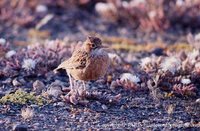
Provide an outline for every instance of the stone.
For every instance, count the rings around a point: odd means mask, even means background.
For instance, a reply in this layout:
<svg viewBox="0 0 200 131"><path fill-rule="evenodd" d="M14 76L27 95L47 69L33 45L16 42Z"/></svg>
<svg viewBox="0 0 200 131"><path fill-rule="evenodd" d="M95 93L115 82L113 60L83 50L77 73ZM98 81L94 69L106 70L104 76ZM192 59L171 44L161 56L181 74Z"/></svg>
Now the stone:
<svg viewBox="0 0 200 131"><path fill-rule="evenodd" d="M54 103L53 106L65 106L65 103L63 102L56 102L58 103Z"/></svg>
<svg viewBox="0 0 200 131"><path fill-rule="evenodd" d="M37 130L39 129L40 123L38 122L39 123L34 123L33 126L34 129Z"/></svg>
<svg viewBox="0 0 200 131"><path fill-rule="evenodd" d="M39 4L41 5L37 5L36 8L36 12L39 13L45 13L49 10L48 9L46 5Z"/></svg>
<svg viewBox="0 0 200 131"><path fill-rule="evenodd" d="M56 98L61 97L59 96L63 93L62 90L62 85L60 83L54 82L48 87L47 94L50 96L52 96Z"/></svg>
<svg viewBox="0 0 200 131"><path fill-rule="evenodd" d="M17 80L23 85L25 85L27 83L23 77L21 77Z"/></svg>
<svg viewBox="0 0 200 131"><path fill-rule="evenodd" d="M190 125L189 121L188 123L187 121L185 124L184 122L184 127L189 127Z"/></svg>
<svg viewBox="0 0 200 131"><path fill-rule="evenodd" d="M7 79L1 82L4 84L9 84L13 81L12 80L11 78L7 78Z"/></svg>
<svg viewBox="0 0 200 131"><path fill-rule="evenodd" d="M28 127L26 125L20 124L16 124L15 126L14 124L13 130L16 131L28 131Z"/></svg>
<svg viewBox="0 0 200 131"><path fill-rule="evenodd" d="M109 108L107 106L103 104L102 106L101 106L103 110L107 110Z"/></svg>
<svg viewBox="0 0 200 131"><path fill-rule="evenodd" d="M42 81L38 80L36 80L33 84L33 90L38 94L40 94L41 93L44 88L45 90L45 85Z"/></svg>
<svg viewBox="0 0 200 131"><path fill-rule="evenodd" d="M198 100L197 98L195 102L199 104L200 104L200 98L198 98Z"/></svg>
<svg viewBox="0 0 200 131"><path fill-rule="evenodd" d="M142 123L146 124L147 123L150 121L146 120L142 120Z"/></svg>
<svg viewBox="0 0 200 131"><path fill-rule="evenodd" d="M15 78L12 82L13 86L22 86L22 83L17 80L17 78Z"/></svg>
<svg viewBox="0 0 200 131"><path fill-rule="evenodd" d="M58 101L57 106L64 106L66 104L63 102L59 102Z"/></svg>

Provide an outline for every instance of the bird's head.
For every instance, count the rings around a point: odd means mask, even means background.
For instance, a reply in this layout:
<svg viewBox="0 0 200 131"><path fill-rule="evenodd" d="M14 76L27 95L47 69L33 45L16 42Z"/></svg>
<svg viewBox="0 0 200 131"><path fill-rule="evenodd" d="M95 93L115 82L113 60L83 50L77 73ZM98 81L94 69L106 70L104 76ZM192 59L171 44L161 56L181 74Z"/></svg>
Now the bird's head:
<svg viewBox="0 0 200 131"><path fill-rule="evenodd" d="M103 48L107 48L106 47L102 45L102 42L100 38L96 37L88 36L85 42L84 43L85 48L87 51L91 51L96 50Z"/></svg>

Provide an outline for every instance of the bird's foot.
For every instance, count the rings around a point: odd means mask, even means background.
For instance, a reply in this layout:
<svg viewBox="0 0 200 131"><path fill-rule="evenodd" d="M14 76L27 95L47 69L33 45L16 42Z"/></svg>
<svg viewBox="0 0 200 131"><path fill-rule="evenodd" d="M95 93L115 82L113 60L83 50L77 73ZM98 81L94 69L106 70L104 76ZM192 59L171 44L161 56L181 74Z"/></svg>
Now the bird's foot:
<svg viewBox="0 0 200 131"><path fill-rule="evenodd" d="M87 103L85 100L86 92L87 91L81 88L76 88L78 89L71 89L70 92L68 88L68 92L69 91L66 95L62 97L64 101L71 103L75 105L79 104L78 103L82 104Z"/></svg>

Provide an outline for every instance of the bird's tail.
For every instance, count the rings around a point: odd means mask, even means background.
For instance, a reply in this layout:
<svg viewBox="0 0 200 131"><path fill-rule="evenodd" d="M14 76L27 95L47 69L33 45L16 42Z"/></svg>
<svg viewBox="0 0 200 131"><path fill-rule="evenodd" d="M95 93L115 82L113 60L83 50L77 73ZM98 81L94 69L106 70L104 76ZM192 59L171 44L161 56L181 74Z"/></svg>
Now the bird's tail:
<svg viewBox="0 0 200 131"><path fill-rule="evenodd" d="M58 71L57 72L58 68L54 69L53 71L55 74L59 72Z"/></svg>
<svg viewBox="0 0 200 131"><path fill-rule="evenodd" d="M52 71L56 74L56 72L57 74L59 69L63 69L63 67L61 63L57 68Z"/></svg>
<svg viewBox="0 0 200 131"><path fill-rule="evenodd" d="M52 71L55 73L57 73L59 69L66 69L65 65L66 67L66 62L64 62L60 64L57 68Z"/></svg>

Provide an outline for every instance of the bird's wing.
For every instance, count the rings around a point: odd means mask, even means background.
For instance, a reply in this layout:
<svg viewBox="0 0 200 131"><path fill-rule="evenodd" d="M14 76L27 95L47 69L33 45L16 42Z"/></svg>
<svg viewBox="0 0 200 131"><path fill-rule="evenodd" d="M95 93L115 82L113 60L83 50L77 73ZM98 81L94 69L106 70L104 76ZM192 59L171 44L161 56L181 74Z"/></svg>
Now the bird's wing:
<svg viewBox="0 0 200 131"><path fill-rule="evenodd" d="M86 65L88 57L88 53L84 51L78 50L79 51L75 51L72 55L72 57L65 61L60 64L55 70L62 69L82 69L86 67Z"/></svg>

